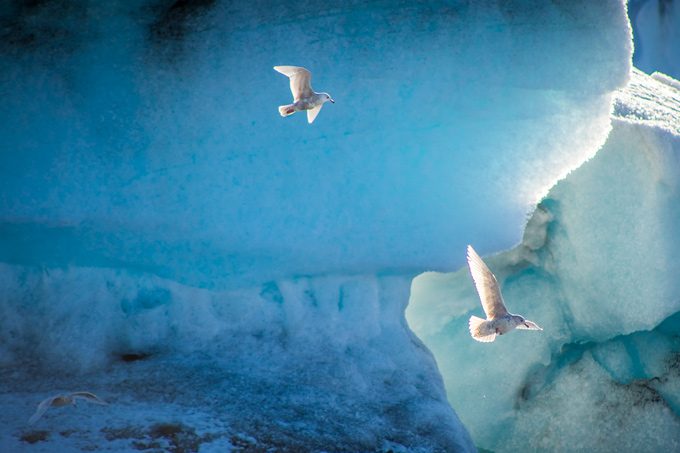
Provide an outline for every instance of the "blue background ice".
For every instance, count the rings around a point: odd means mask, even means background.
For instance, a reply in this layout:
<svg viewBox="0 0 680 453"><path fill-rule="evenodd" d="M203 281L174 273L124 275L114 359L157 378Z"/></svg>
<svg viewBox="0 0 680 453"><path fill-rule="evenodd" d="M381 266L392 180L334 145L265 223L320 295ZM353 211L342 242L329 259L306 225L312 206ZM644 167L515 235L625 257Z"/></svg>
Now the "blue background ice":
<svg viewBox="0 0 680 453"><path fill-rule="evenodd" d="M6 18L10 39L1 58L2 132L5 148L0 165L1 260L8 263L132 268L196 286L218 288L257 285L271 279L303 274L401 272L444 269L463 263L457 252L473 241L481 252L509 247L519 240L526 215L554 181L591 156L606 137L611 91L626 82L630 37L620 1L599 2L586 8L573 4L470 2L433 2L422 5L347 4L338 9L317 1L296 6L260 1L243 8L220 3L200 8L95 3L63 9L58 2L34 8L18 8ZM310 127L299 116L281 120L275 107L291 98L286 79L271 69L274 64L298 64L311 68L314 88L330 92L338 102L324 109L323 121Z"/></svg>

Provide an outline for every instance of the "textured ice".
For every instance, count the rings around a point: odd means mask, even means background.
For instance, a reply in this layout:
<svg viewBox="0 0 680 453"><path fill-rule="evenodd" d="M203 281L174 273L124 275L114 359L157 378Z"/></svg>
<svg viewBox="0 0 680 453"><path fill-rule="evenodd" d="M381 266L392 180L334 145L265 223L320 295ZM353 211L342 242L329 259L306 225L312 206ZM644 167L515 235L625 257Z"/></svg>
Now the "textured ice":
<svg viewBox="0 0 680 453"><path fill-rule="evenodd" d="M676 451L680 446L680 422L676 413L670 410L659 393L647 379L627 385L618 385L593 358L589 352L585 352L579 360L566 366L541 393L529 402L523 402L518 405L517 418L507 445L507 451L533 450L618 452L623 451L655 452L662 451ZM664 380L677 380L679 376L676 370L671 376L662 376Z"/></svg>
<svg viewBox="0 0 680 453"><path fill-rule="evenodd" d="M4 279L0 307L4 328L0 330L3 391L0 396L0 451L21 451L23 437L45 429L50 435L47 449L79 450L93 445L116 452L137 442L150 445L159 424L209 449L215 442L281 451L379 451L388 444L416 451L472 451L470 437L447 402L441 378L430 353L405 325L403 314L411 279L402 277L332 276L275 281L254 289L219 292L189 287L156 277L140 278L125 271L88 269L51 270L3 266ZM41 400L52 394L86 387L110 403L105 411L95 408L49 411L33 428L25 424ZM33 343L22 346L19 338Z"/></svg>
<svg viewBox="0 0 680 453"><path fill-rule="evenodd" d="M597 451L675 451L679 446L680 386L676 384L680 369L680 274L678 227L680 216L680 114L680 91L636 70L628 87L617 94L612 115L613 129L597 155L551 189L529 220L522 243L514 249L485 259L500 281L506 302L529 316L545 329L539 336L513 335L484 348L467 337L466 318L477 309L477 300L465 268L453 274L426 273L416 278L406 319L433 352L444 377L449 399L479 446L496 451L538 450Z"/></svg>

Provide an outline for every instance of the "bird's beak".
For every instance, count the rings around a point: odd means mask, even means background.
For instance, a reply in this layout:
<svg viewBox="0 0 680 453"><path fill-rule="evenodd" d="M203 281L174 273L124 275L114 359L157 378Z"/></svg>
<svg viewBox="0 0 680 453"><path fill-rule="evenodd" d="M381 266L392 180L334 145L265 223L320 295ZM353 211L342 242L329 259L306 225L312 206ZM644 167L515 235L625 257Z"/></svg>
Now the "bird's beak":
<svg viewBox="0 0 680 453"><path fill-rule="evenodd" d="M332 98L328 100L332 103L336 103L335 102Z"/></svg>

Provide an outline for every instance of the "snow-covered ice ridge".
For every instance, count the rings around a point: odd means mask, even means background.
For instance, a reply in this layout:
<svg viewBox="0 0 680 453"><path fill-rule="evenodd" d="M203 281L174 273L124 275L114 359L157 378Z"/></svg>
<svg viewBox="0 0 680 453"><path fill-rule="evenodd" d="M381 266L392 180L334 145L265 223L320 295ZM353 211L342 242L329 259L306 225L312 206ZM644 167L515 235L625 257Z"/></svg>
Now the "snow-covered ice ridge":
<svg viewBox="0 0 680 453"><path fill-rule="evenodd" d="M470 438L446 400L443 384L432 356L406 326L403 315L411 279L400 277L327 276L265 283L261 288L220 292L191 288L162 278L133 276L123 271L85 268L54 270L2 266L3 296L0 312L5 327L1 330L3 391L0 395L0 451L21 451L30 434L44 430L51 434L44 451L90 449L118 451L160 442L201 445L207 451L224 451L229 448L273 449L277 451L387 451L401 448L416 451L473 450ZM41 398L69 389L88 389L110 403L107 407L50 410L34 427L25 424ZM163 432L177 430L179 440ZM31 343L18 347L20 339Z"/></svg>
<svg viewBox="0 0 680 453"><path fill-rule="evenodd" d="M596 156L557 184L539 204L526 227L521 245L486 260L499 278L507 302L546 329L539 335L510 335L489 346L476 344L466 330L468 316L479 313L478 302L466 268L452 274L427 273L415 278L407 318L412 328L433 352L444 378L449 398L478 446L495 451L545 450L564 451L677 451L680 445L680 240L680 93L676 81L662 76L651 77L635 70L628 86L615 95L611 134Z"/></svg>
<svg viewBox="0 0 680 453"><path fill-rule="evenodd" d="M0 136L0 443L2 451L135 450L142 448L260 449L330 451L472 451L473 442L446 398L443 382L431 353L409 329L403 317L413 276L425 270L451 270L464 263L464 246L472 242L481 253L510 247L521 239L526 215L554 183L594 155L608 137L613 93L628 81L630 70L630 31L622 1L522 2L347 2L331 8L323 2L212 2L117 2L63 3L57 0L26 5L11 3L0 6L0 93ZM305 121L282 121L275 108L289 90L270 66L295 63L313 69L314 82L334 93L337 104L310 127ZM111 404L106 407L54 408L32 429L24 424L40 401L56 392L93 391ZM438 360L446 380L450 375L445 362ZM465 366L480 371L475 359Z"/></svg>

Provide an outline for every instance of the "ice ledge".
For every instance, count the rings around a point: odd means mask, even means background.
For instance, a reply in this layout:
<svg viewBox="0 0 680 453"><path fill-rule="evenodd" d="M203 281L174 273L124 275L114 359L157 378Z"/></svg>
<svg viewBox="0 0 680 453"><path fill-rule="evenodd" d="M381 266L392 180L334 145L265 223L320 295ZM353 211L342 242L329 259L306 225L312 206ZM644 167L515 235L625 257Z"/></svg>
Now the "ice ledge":
<svg viewBox="0 0 680 453"><path fill-rule="evenodd" d="M7 391L0 396L0 439L6 451L18 451L26 445L19 439L41 429L50 433L45 445L61 451L79 450L93 444L121 450L153 437L160 430L175 429L184 437L217 449L244 443L254 447L302 451L328 451L330 446L339 451L475 451L468 434L447 401L442 381L432 355L407 327L403 316L412 276L320 276L273 281L255 288L218 292L190 287L151 275L130 274L121 270L94 268L45 269L0 265L3 291L0 311L3 321L0 338L1 379ZM39 401L54 392L88 388L112 403L104 410L88 407L51 412L33 429L25 424ZM72 432L67 438L58 432Z"/></svg>

